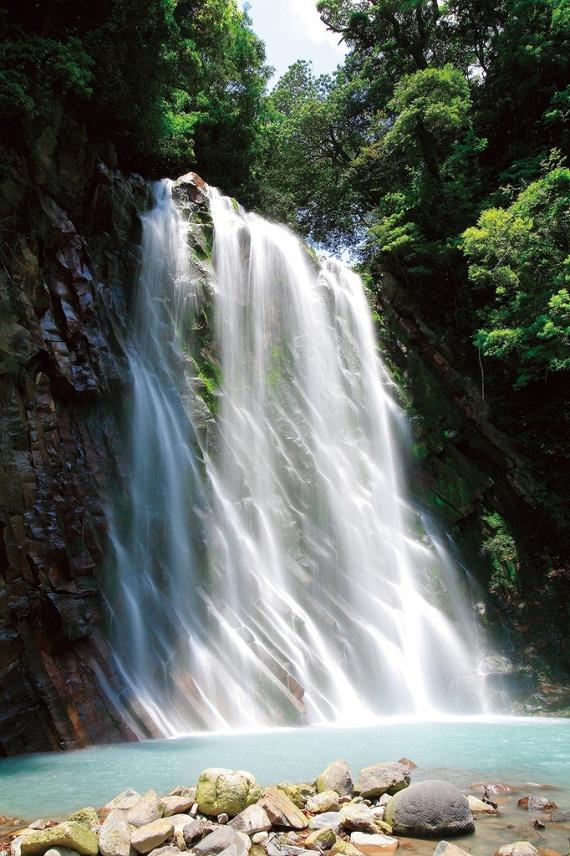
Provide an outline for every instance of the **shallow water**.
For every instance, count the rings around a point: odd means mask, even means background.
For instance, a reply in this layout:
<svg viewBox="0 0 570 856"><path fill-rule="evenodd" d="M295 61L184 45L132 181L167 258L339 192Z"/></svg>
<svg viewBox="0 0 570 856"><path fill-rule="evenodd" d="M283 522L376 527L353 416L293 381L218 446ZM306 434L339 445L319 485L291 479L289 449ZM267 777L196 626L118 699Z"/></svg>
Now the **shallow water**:
<svg viewBox="0 0 570 856"><path fill-rule="evenodd" d="M534 791L525 784L531 782L555 786L555 800L562 809L570 809L570 720L507 719L488 721L462 719L442 722L384 722L370 727L273 730L258 733L196 734L184 738L92 748L72 753L30 755L0 760L0 814L27 818L64 814L86 805L102 805L127 786L143 791L152 787L162 794L178 784L193 784L202 768L216 766L250 770L264 784L282 781L312 781L325 765L336 758L345 757L356 775L360 768L379 761L410 757L418 766L412 779L444 778L467 790L474 781L501 781L522 787L519 795ZM568 829L555 834L550 824L545 834L551 846L568 844ZM515 808L514 823L524 824L529 814L517 809L515 797L510 799ZM491 830L498 821L483 819L477 825Z"/></svg>

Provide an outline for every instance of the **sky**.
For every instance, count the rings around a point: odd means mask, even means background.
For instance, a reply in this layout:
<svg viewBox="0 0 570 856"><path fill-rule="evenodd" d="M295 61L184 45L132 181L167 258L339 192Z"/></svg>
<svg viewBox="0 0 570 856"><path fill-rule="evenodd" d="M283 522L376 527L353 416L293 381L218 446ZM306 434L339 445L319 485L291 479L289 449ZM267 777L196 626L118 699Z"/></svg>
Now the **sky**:
<svg viewBox="0 0 570 856"><path fill-rule="evenodd" d="M249 10L254 30L266 44L267 63L275 68L275 75L270 85L273 85L292 63L299 59L311 60L316 75L332 72L343 59L345 54L344 46L338 44L338 36L327 31L316 10L316 0L248 0ZM246 0L241 0L241 6L246 5Z"/></svg>

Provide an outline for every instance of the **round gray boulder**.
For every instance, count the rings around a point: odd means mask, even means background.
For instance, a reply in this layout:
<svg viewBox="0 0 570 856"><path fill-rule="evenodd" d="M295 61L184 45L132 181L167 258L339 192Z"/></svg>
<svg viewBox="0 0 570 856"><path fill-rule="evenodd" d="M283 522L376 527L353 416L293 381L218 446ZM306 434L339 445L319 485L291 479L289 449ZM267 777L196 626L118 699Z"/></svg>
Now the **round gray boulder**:
<svg viewBox="0 0 570 856"><path fill-rule="evenodd" d="M444 781L429 780L412 785L396 794L390 800L386 807L384 819L393 829L394 834L415 837L438 837L460 835L474 832L473 816L466 798L456 787Z"/></svg>

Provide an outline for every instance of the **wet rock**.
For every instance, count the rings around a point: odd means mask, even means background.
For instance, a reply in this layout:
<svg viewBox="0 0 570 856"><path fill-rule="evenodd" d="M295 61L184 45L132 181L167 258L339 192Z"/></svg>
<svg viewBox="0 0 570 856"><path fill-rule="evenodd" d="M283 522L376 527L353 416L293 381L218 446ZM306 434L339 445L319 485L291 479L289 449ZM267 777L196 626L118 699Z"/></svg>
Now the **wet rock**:
<svg viewBox="0 0 570 856"><path fill-rule="evenodd" d="M503 783L494 783L475 783L471 785L470 790L483 794L487 793L489 796L504 795L515 793L517 789L510 785Z"/></svg>
<svg viewBox="0 0 570 856"><path fill-rule="evenodd" d="M288 827L299 830L308 827L308 822L307 818L303 813L282 791L275 787L269 787L264 792L262 797L259 801L260 806L265 810L272 824L276 826Z"/></svg>
<svg viewBox="0 0 570 856"><path fill-rule="evenodd" d="M402 764L402 765L407 767L410 771L414 769L417 769L417 765L411 760L408 758L404 757L400 759L399 759L398 763Z"/></svg>
<svg viewBox="0 0 570 856"><path fill-rule="evenodd" d="M49 848L61 847L76 851L81 856L95 856L99 851L97 837L92 831L82 824L70 820L52 827L31 833L23 837L20 846L21 856L42 856Z"/></svg>
<svg viewBox="0 0 570 856"><path fill-rule="evenodd" d="M433 856L469 856L466 852L454 844L446 841L441 841L439 843L434 851Z"/></svg>
<svg viewBox="0 0 570 856"><path fill-rule="evenodd" d="M388 824L383 821L384 808L371 808L362 804L359 805L349 805L343 808L340 813L341 822L341 826L348 831L359 831L374 834L392 834L392 829Z"/></svg>
<svg viewBox="0 0 570 856"><path fill-rule="evenodd" d="M429 780L411 786L393 796L386 808L384 819L393 829L394 833L414 837L439 837L472 833L474 829L473 817L467 799L456 787L447 782L435 780Z"/></svg>
<svg viewBox="0 0 570 856"><path fill-rule="evenodd" d="M236 830L249 835L267 831L271 829L272 824L267 813L263 807L258 804L254 804L246 809L229 822L229 826Z"/></svg>
<svg viewBox="0 0 570 856"><path fill-rule="evenodd" d="M87 807L79 810L68 817L68 821L74 821L82 824L93 831L98 829L100 824L97 812L94 807Z"/></svg>
<svg viewBox="0 0 570 856"><path fill-rule="evenodd" d="M258 801L261 796L261 790L252 774L245 771L235 771L218 768L208 768L200 774L196 794L196 800L199 812L206 815L216 817L224 812L230 817L234 817L250 805Z"/></svg>
<svg viewBox="0 0 570 856"><path fill-rule="evenodd" d="M339 796L337 792L333 790L326 790L318 793L307 800L306 807L307 811L316 814L326 812L335 812L339 810Z"/></svg>
<svg viewBox="0 0 570 856"><path fill-rule="evenodd" d="M467 795L466 798L473 814L479 814L498 815L500 814L499 810L495 806L483 801L476 797L471 795Z"/></svg>
<svg viewBox="0 0 570 856"><path fill-rule="evenodd" d="M148 823L140 826L133 831L131 837L131 844L136 851L141 854L145 854L159 847L174 834L174 826L169 818L160 818Z"/></svg>
<svg viewBox="0 0 570 856"><path fill-rule="evenodd" d="M105 809L118 809L127 811L134 807L141 799L141 795L133 789L128 789L123 791L104 806Z"/></svg>
<svg viewBox="0 0 570 856"><path fill-rule="evenodd" d="M517 804L519 808L530 811L541 812L548 812L553 811L558 808L558 805L547 797L538 795L528 795L518 800Z"/></svg>
<svg viewBox="0 0 570 856"><path fill-rule="evenodd" d="M246 856L251 846L248 836L235 830L228 826L223 826L208 835L199 842L193 846L193 853L197 856L216 856L230 847L234 847L239 856Z"/></svg>
<svg viewBox="0 0 570 856"><path fill-rule="evenodd" d="M315 787L305 783L295 784L284 783L276 785L278 789L283 791L299 809L304 809L308 798L315 795L316 791Z"/></svg>
<svg viewBox="0 0 570 856"><path fill-rule="evenodd" d="M304 843L306 848L312 850L317 850L322 852L331 849L336 840L335 832L330 828L323 828L323 829L312 831L307 837Z"/></svg>
<svg viewBox="0 0 570 856"><path fill-rule="evenodd" d="M529 841L520 841L507 844L502 846L496 851L495 856L538 856L538 850Z"/></svg>
<svg viewBox="0 0 570 856"><path fill-rule="evenodd" d="M319 775L315 781L315 787L318 793L334 790L340 797L352 795L354 786L352 776L346 760L337 760L331 764Z"/></svg>
<svg viewBox="0 0 570 856"><path fill-rule="evenodd" d="M133 826L137 827L141 827L146 825L161 818L163 813L163 806L157 794L154 790L150 790L139 799L127 813L128 822Z"/></svg>
<svg viewBox="0 0 570 856"><path fill-rule="evenodd" d="M410 772L408 768L398 762L374 764L361 770L356 784L355 789L363 798L377 798L386 793L394 794L410 785Z"/></svg>
<svg viewBox="0 0 570 856"><path fill-rule="evenodd" d="M161 798L160 801L163 806L163 816L168 817L188 811L192 806L194 802L194 797L174 795L170 795Z"/></svg>
<svg viewBox="0 0 570 856"><path fill-rule="evenodd" d="M399 845L398 839L392 837L379 834L369 834L358 832L352 832L350 838L351 843L360 851L368 856L384 856L384 854L391 854L395 853Z"/></svg>
<svg viewBox="0 0 570 856"><path fill-rule="evenodd" d="M99 849L103 856L129 856L131 844L131 829L124 811L116 809L111 811L103 823L99 835Z"/></svg>

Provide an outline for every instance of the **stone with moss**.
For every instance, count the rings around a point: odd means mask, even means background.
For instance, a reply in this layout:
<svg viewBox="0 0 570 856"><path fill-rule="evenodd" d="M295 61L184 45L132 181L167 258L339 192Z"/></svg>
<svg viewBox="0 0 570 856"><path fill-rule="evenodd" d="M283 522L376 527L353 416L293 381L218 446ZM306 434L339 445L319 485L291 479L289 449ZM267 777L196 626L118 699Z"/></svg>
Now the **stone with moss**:
<svg viewBox="0 0 570 856"><path fill-rule="evenodd" d="M303 783L297 784L285 783L277 784L277 788L285 793L294 804L299 808L304 810L307 800L311 797L315 795L315 789L312 785Z"/></svg>
<svg viewBox="0 0 570 856"><path fill-rule="evenodd" d="M21 856L42 856L51 848L61 847L76 851L81 856L96 856L99 850L97 836L83 824L75 821L67 821L53 827L37 831L25 836L21 843Z"/></svg>
<svg viewBox="0 0 570 856"><path fill-rule="evenodd" d="M97 812L94 807L85 807L68 816L68 820L80 823L90 829L94 830L99 827L99 820Z"/></svg>
<svg viewBox="0 0 570 856"><path fill-rule="evenodd" d="M206 815L215 817L225 813L232 817L234 817L259 800L262 794L261 790L252 774L246 771L236 771L220 768L210 768L203 771L199 776L196 793L196 800L199 812Z"/></svg>
<svg viewBox="0 0 570 856"><path fill-rule="evenodd" d="M330 827L310 832L304 843L307 849L323 851L330 850L336 842L336 836L334 831Z"/></svg>

